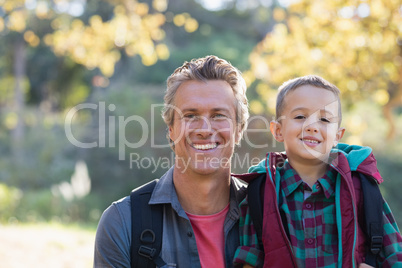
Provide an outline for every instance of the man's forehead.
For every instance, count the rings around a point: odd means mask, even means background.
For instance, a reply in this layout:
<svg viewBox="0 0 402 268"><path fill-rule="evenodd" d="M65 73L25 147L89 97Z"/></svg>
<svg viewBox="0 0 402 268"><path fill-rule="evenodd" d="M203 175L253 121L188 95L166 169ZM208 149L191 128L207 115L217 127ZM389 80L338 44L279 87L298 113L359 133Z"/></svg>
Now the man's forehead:
<svg viewBox="0 0 402 268"><path fill-rule="evenodd" d="M207 111L214 112L229 112L232 110L234 110L234 108L230 107L222 106L210 107L204 106L202 107L176 107L175 111L178 112L184 113L189 112L199 112L207 110Z"/></svg>

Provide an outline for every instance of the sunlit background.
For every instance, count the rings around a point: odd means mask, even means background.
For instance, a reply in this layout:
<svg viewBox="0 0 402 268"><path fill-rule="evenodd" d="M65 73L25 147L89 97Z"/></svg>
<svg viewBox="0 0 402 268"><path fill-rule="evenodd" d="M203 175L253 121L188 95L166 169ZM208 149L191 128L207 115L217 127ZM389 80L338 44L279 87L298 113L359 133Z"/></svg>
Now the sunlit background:
<svg viewBox="0 0 402 268"><path fill-rule="evenodd" d="M402 221L401 175L402 171L402 0L343 1L333 0L143 0L0 0L0 168L0 260L8 267L23 267L37 264L41 267L92 267L93 235L101 213L110 203L126 195L137 186L162 175L172 163L173 155L166 141L166 128L160 116L166 78L186 60L213 54L226 59L241 70L247 82L251 116L249 128L233 160L234 172L246 172L248 166L263 158L268 151L284 150L281 145L274 142L266 125L273 117L278 86L288 79L307 74L318 74L338 86L342 92L344 142L372 147L385 182L380 187L401 227Z"/></svg>

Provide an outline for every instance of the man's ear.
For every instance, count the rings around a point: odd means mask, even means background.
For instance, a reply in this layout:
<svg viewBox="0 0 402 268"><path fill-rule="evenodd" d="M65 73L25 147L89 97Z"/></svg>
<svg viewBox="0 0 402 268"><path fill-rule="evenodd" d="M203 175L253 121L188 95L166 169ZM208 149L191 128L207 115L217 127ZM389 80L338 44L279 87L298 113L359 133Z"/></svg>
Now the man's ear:
<svg viewBox="0 0 402 268"><path fill-rule="evenodd" d="M281 124L277 121L274 120L270 122L270 130L276 141L281 142L285 141L284 140L282 133L282 128Z"/></svg>
<svg viewBox="0 0 402 268"><path fill-rule="evenodd" d="M236 124L235 135L235 144L238 145L240 144L241 136L242 138L242 133L241 124Z"/></svg>
<svg viewBox="0 0 402 268"><path fill-rule="evenodd" d="M168 128L168 132L170 140L173 140L172 135L173 137L173 132L172 134L173 131L172 126L169 126Z"/></svg>
<svg viewBox="0 0 402 268"><path fill-rule="evenodd" d="M334 142L333 147L337 146L337 145L343 136L345 132L345 128L339 128L336 135Z"/></svg>

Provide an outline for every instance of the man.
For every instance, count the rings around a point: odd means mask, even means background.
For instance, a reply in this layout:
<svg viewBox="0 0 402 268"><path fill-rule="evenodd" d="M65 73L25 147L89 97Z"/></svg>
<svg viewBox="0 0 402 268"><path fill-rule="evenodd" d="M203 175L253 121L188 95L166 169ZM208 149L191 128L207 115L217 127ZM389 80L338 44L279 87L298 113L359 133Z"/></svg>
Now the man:
<svg viewBox="0 0 402 268"><path fill-rule="evenodd" d="M231 159L235 146L240 140L248 118L248 113L245 83L238 70L226 61L215 56L206 57L186 62L168 78L163 117L168 127L168 138L175 155L175 165L161 177L154 189L149 204L163 204L163 230L162 247L160 255L168 267L231 267L235 251L239 243L238 219L240 215L238 205L245 195L245 185L231 176ZM130 198L126 197L112 204L103 214L96 233L94 267L130 267L131 221Z"/></svg>

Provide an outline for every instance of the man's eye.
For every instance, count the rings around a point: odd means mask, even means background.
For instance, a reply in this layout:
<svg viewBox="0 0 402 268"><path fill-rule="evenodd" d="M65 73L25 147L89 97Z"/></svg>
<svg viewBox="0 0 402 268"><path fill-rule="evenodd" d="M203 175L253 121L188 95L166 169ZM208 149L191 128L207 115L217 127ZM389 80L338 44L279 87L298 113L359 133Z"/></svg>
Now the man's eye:
<svg viewBox="0 0 402 268"><path fill-rule="evenodd" d="M185 114L183 117L183 118L188 119L195 119L196 117L196 115L194 114Z"/></svg>
<svg viewBox="0 0 402 268"><path fill-rule="evenodd" d="M222 114L215 114L213 117L213 118L218 119L226 118L226 115Z"/></svg>

